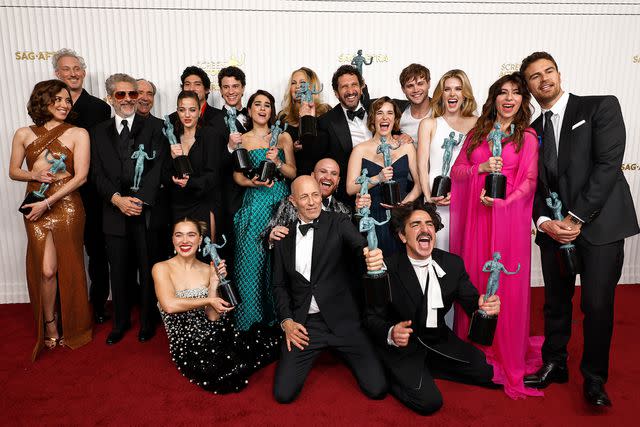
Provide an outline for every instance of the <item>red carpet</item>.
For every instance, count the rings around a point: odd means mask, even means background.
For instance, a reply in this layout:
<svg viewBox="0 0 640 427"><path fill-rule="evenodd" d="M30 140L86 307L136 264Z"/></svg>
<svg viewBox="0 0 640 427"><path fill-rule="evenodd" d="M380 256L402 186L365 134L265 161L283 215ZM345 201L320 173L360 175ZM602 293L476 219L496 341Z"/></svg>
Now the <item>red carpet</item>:
<svg viewBox="0 0 640 427"><path fill-rule="evenodd" d="M578 368L581 344L581 317L577 313L570 349L570 382L565 385L552 385L546 391L546 397L512 401L500 390L489 390L443 381L438 382L444 398L443 410L428 418L417 416L389 396L382 401L370 401L361 394L350 372L337 360L329 355L321 358L312 371L298 400L293 404L284 406L276 403L271 396L274 364L251 377L249 387L239 394L219 396L202 391L180 375L170 361L166 337L162 328L154 339L144 344L137 343L137 331L134 327L120 344L110 347L104 343L111 324L96 327L94 342L78 350L58 349L47 351L33 364L28 360L33 344L31 312L27 304L0 305L0 419L3 425L147 425L151 424L240 425L409 425L424 423L434 426L471 425L544 425L575 426L636 424L640 405L640 346L638 342L640 286L619 286L617 292L616 320L608 390L614 406L607 411L594 411L585 404L581 393L582 379ZM534 309L533 333L542 334L542 288L533 291Z"/></svg>

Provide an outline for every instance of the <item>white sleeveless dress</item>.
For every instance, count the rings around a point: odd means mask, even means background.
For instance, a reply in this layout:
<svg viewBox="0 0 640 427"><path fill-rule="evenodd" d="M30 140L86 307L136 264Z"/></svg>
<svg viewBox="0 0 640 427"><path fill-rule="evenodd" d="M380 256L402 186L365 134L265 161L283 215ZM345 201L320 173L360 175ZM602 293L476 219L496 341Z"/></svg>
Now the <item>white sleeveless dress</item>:
<svg viewBox="0 0 640 427"><path fill-rule="evenodd" d="M433 188L434 179L442 173L444 149L442 147L444 140L449 138L451 132L455 133L454 138L458 140L461 133L451 128L443 116L436 118L436 131L431 141L429 159L429 172L430 188ZM447 251L449 250L449 237L452 230L450 230L450 212L448 206L438 206L437 210L441 217L444 227L437 235L436 244L437 248ZM453 148L449 172L461 150L462 142ZM462 140L464 143L464 135Z"/></svg>

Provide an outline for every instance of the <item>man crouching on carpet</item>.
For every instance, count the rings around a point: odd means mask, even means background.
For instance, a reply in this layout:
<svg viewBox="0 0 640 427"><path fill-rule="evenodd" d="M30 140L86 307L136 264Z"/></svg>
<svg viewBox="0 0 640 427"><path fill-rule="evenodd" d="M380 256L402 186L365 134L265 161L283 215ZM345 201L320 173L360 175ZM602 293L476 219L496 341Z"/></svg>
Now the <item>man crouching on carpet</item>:
<svg viewBox="0 0 640 427"><path fill-rule="evenodd" d="M483 352L458 338L444 322L444 317L454 301L459 303L469 315L480 308L490 315L498 315L500 306L499 296L495 295L484 301L470 281L462 259L455 255L435 248L436 232L443 227L435 206L417 201L412 204L393 209L392 224L400 239L406 245L406 254L398 253L385 259L392 290L392 302L383 307L367 309L366 322L382 361L390 373L390 392L409 408L422 415L428 415L438 410L443 404L442 397L433 379L437 378L477 385L492 387L493 369L486 361Z"/></svg>
<svg viewBox="0 0 640 427"><path fill-rule="evenodd" d="M347 252L362 259L366 241L350 221L347 215L322 211L321 191L317 182L310 176L299 176L292 184L290 200L297 211L297 219L287 227L292 231L274 244L273 291L278 315L286 338L282 345L280 360L276 369L274 384L274 397L280 403L290 403L298 396L314 361L323 349L331 348L339 352L348 364L364 394L373 399L381 399L386 395L387 385L382 365L377 358L372 345L360 324L358 310L349 288L350 269L345 260L352 259ZM368 259L368 269L373 270L382 268L382 254L380 250L370 252Z"/></svg>

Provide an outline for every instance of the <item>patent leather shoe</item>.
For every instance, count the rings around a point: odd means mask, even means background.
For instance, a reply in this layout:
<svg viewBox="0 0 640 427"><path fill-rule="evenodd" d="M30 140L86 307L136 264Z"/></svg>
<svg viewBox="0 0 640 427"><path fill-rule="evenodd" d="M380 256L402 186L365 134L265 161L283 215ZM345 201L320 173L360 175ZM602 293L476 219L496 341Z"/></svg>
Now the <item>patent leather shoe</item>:
<svg viewBox="0 0 640 427"><path fill-rule="evenodd" d="M141 329L139 332L138 337L138 341L141 342L145 342L150 340L155 334L155 330L156 329L153 328L149 329Z"/></svg>
<svg viewBox="0 0 640 427"><path fill-rule="evenodd" d="M122 340L126 332L126 328L122 330L112 330L109 334L106 340L106 344L111 345L115 344Z"/></svg>
<svg viewBox="0 0 640 427"><path fill-rule="evenodd" d="M583 386L583 390L585 398L590 405L597 407L611 407L612 405L611 401L608 396L604 388L604 384L600 381L596 380L585 379Z"/></svg>
<svg viewBox="0 0 640 427"><path fill-rule="evenodd" d="M568 371L567 367L556 362L547 362L534 374L528 375L524 377L524 385L528 387L540 389L546 388L550 383L566 383L568 380Z"/></svg>

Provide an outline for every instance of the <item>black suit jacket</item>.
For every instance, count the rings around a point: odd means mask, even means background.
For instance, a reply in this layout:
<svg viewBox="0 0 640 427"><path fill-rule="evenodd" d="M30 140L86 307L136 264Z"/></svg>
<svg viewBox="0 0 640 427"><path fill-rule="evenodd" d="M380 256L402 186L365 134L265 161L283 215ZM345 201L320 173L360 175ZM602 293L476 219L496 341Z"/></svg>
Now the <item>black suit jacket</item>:
<svg viewBox="0 0 640 427"><path fill-rule="evenodd" d="M445 272L444 276L439 279L444 307L438 309L438 328L426 328L426 301L415 272L406 254L398 253L385 259L391 284L392 300L386 307L367 308L366 317L366 325L382 360L399 382L414 389L418 386L428 349L438 352L458 361L467 361L468 344L458 339L445 324L444 317L454 302L458 302L470 316L478 307L479 293L470 281L462 259L456 255L435 248L431 256ZM413 332L406 347L395 347L387 343L389 329L398 323L411 319Z"/></svg>
<svg viewBox="0 0 640 427"><path fill-rule="evenodd" d="M318 219L318 228L314 230L311 271L310 280L307 280L295 270L296 245L296 222L289 225L291 232L283 239L275 243L274 250L273 283L273 291L279 321L290 318L303 325L306 321L312 296L314 296L324 320L333 333L343 335L360 327L359 312L350 290L350 281L352 277L349 272L349 266L346 259L352 259L348 254L354 256L359 255L359 260L363 259L362 250L366 245L366 241L345 214L322 211Z"/></svg>
<svg viewBox="0 0 640 427"><path fill-rule="evenodd" d="M120 236L124 236L126 232L126 216L116 207L111 202L111 197L117 192L124 196L131 195L130 184L131 177L124 177L123 171L128 169L121 161L118 148L119 136L116 130L115 119L112 118L95 126L91 132L91 151L92 175L97 191L103 202L103 233ZM134 195L149 206L153 206L160 186L162 168L168 154L168 142L162 133L162 123L136 115L131 128L130 148L131 152L135 151L139 144L144 144L146 153L150 155L155 151L155 159L146 162L140 188ZM129 171L134 171L135 160L129 159L133 166L128 167ZM146 206L142 215L148 215L149 210Z"/></svg>
<svg viewBox="0 0 640 427"><path fill-rule="evenodd" d="M589 96L583 97L570 94L560 133L558 153L558 177L557 190L563 205L563 213L570 211L584 221L579 239L584 239L588 244L601 245L617 241L638 233L638 223L629 187L621 169L625 146L625 127L620 106L615 96ZM541 216L552 217L552 213L546 204L546 199L549 195L549 187L542 154L539 159L538 184L534 202L533 217L535 222ZM536 243L543 246L556 244L546 233L537 233ZM542 135L542 116L539 116L532 124L538 135ZM583 121L581 125L573 127Z"/></svg>
<svg viewBox="0 0 640 427"><path fill-rule="evenodd" d="M91 95L84 89L83 90L80 96L73 105L72 112L76 114L76 116L66 121L76 126L81 127L88 131L97 124L109 119L111 115L111 108L107 103L100 99Z"/></svg>

